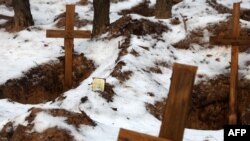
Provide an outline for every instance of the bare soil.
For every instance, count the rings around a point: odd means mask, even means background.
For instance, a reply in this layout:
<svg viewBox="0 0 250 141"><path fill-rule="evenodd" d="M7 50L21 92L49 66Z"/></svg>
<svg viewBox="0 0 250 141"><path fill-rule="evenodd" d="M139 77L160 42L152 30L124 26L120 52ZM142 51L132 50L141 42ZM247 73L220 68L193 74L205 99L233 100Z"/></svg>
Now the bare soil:
<svg viewBox="0 0 250 141"><path fill-rule="evenodd" d="M96 123L91 119L82 111L82 113L75 113L71 112L61 109L47 109L33 108L29 110L30 114L27 118L26 116L26 121L28 122L27 126L19 125L15 127L13 123L12 122L8 122L3 128L0 132L0 140L3 141L73 141L74 139L67 130L58 128L57 127L49 128L44 131L41 133L36 132L32 131L34 124L33 122L38 113L44 112L52 116L57 117L65 117L66 121L69 125L73 125L73 127L78 129L81 125L97 126L96 125Z"/></svg>
<svg viewBox="0 0 250 141"><path fill-rule="evenodd" d="M157 36L160 36L163 32L167 32L169 29L168 27L158 22L152 22L148 20L144 19L136 20L138 19L133 19L129 16L123 16L123 17L111 24L109 28L110 34L113 36L111 37L126 36L130 36L131 34L141 36L145 35L154 34Z"/></svg>
<svg viewBox="0 0 250 141"><path fill-rule="evenodd" d="M122 15L133 14L138 14L140 15L149 17L150 16L154 16L154 7L149 7L149 5L148 1L145 1L135 6L130 9L123 10L118 14Z"/></svg>
<svg viewBox="0 0 250 141"><path fill-rule="evenodd" d="M118 62L113 71L111 74L111 76L115 77L116 78L122 83L130 78L130 76L134 73L131 71L122 71L123 66L127 65L126 64L125 62L121 61L119 62Z"/></svg>
<svg viewBox="0 0 250 141"><path fill-rule="evenodd" d="M59 57L58 62L52 62L48 64L41 65L31 69L23 74L23 77L16 79L12 79L8 80L4 85L0 85L0 99L8 98L14 101L27 104L27 103L32 104L41 103L53 100L60 96L65 90L63 89L64 83L64 57ZM73 68L73 87L78 86L80 82L88 77L95 69L95 67L92 61L85 58L83 54L74 55Z"/></svg>
<svg viewBox="0 0 250 141"><path fill-rule="evenodd" d="M103 92L99 92L102 97L108 101L106 102L113 102L113 97L115 94L114 89L113 91L114 86L108 83L107 84L106 82L105 87Z"/></svg>
<svg viewBox="0 0 250 141"><path fill-rule="evenodd" d="M66 17L66 12L64 12L58 15L54 18L54 22L56 23L56 27L61 28L65 27L66 22L65 24ZM77 28L78 28L88 25L88 24L92 24L93 21L91 21L84 19L80 19L79 14L77 13L75 13L75 23L74 23ZM84 4L84 1L83 2Z"/></svg>
<svg viewBox="0 0 250 141"><path fill-rule="evenodd" d="M191 106L189 114L188 121L186 127L189 128L207 130L213 130L222 129L224 125L228 123L229 96L229 77L221 75L213 79L207 81L203 81L198 84L194 86L192 94ZM250 105L249 107L250 99L250 80L245 80L244 79L237 81L239 82L238 91L238 124L246 124L244 125L250 124ZM157 102L153 105L151 104L147 104L147 108L149 112L153 114L154 116L160 120L162 120L162 116L164 109L165 104L166 106L166 100Z"/></svg>

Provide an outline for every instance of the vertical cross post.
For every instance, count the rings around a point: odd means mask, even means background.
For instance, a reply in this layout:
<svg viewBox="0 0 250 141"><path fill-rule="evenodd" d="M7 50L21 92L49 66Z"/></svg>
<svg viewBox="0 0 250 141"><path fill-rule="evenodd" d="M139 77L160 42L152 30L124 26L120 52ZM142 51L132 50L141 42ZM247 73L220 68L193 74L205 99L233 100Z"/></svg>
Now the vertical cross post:
<svg viewBox="0 0 250 141"><path fill-rule="evenodd" d="M231 65L230 84L230 88L229 105L230 109L229 110L229 124L237 124L237 96L238 70L238 61L239 47L234 45L232 46L231 57ZM234 3L233 8L233 19L232 30L232 34L233 38L238 38L240 34L240 3Z"/></svg>
<svg viewBox="0 0 250 141"><path fill-rule="evenodd" d="M74 46L73 42L73 38L65 38L64 42L65 52L65 86L67 89L72 87L72 63L73 65L72 58L73 46ZM75 6L73 5L67 5L66 8L66 15L65 28L65 32L68 33L72 33L72 32L74 29L74 22Z"/></svg>
<svg viewBox="0 0 250 141"><path fill-rule="evenodd" d="M194 83L197 70L197 66L192 66L180 64L175 63L173 67L173 72L171 80L171 84L165 108L160 132L159 137L169 139L175 141L182 141L186 122L188 117L188 112L189 112L191 96L192 88Z"/></svg>

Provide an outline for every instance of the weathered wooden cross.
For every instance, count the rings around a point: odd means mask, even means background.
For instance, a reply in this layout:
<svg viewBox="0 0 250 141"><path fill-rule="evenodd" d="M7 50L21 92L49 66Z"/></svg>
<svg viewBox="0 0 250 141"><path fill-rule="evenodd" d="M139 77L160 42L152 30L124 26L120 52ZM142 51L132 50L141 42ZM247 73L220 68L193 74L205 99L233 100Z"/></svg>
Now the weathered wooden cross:
<svg viewBox="0 0 250 141"><path fill-rule="evenodd" d="M75 5L66 5L66 13L65 26L65 30L47 30L46 36L48 37L59 38L64 38L65 59L65 65L64 88L66 89L70 89L72 86L72 57L73 59L72 55L74 44L73 45L74 38L89 38L91 37L91 33L90 31L86 31L74 30L75 11Z"/></svg>
<svg viewBox="0 0 250 141"><path fill-rule="evenodd" d="M230 82L230 86L229 105L229 124L237 124L237 94L238 74L238 62L239 46L246 45L250 45L250 37L241 37L240 34L240 3L234 3L233 7L233 11L232 30L232 35L226 35L210 37L210 43L220 45L232 45L231 56L231 67Z"/></svg>
<svg viewBox="0 0 250 141"><path fill-rule="evenodd" d="M139 133L132 131L121 129L119 134L118 141L182 141L185 127L185 124L188 117L188 113L190 105L191 95L192 88L194 83L195 77L197 71L197 67L193 66L178 64L174 64L172 77L171 80L171 84L169 93L166 106L165 109L163 118L160 132L159 137L155 137L144 134Z"/></svg>

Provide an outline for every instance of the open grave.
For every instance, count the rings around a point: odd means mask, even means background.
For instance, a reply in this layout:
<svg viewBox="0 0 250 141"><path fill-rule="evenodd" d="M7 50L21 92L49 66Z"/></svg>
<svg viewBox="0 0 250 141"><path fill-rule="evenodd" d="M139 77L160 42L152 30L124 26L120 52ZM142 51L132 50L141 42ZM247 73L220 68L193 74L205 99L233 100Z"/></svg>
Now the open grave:
<svg viewBox="0 0 250 141"><path fill-rule="evenodd" d="M6 83L0 86L0 99L6 98L10 99L10 100L26 104L33 104L42 103L54 100L61 95L64 91L63 87L64 85L64 57L59 57L57 61L52 61L49 63L38 66L34 68L31 68L28 72L24 72L23 76L21 78L13 79L8 80ZM96 69L92 61L87 59L83 54L75 54L73 62L73 87L77 87L84 79L88 78L91 73Z"/></svg>
<svg viewBox="0 0 250 141"><path fill-rule="evenodd" d="M229 92L229 77L224 75L220 75L213 79L208 80L200 82L200 83L195 85L192 93L191 108L189 112L189 116L186 127L194 129L211 130L215 130L222 129L224 125L228 123L228 112L229 106L228 102ZM250 124L250 119L249 117L250 113L249 108L250 110L249 102L250 104L250 90L249 86L250 84L250 80L239 79L238 104L238 112L239 110L238 117L239 117L238 122L240 124L246 124L244 125ZM165 101L158 101L154 105L148 104L147 109L157 118L161 120L163 111L164 111Z"/></svg>

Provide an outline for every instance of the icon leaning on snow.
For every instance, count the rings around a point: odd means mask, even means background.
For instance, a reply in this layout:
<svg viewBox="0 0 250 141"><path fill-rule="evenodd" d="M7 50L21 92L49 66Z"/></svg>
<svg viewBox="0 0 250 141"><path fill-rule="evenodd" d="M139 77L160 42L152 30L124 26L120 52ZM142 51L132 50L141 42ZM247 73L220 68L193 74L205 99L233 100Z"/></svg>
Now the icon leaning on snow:
<svg viewBox="0 0 250 141"><path fill-rule="evenodd" d="M92 91L100 92L104 92L105 87L105 83L107 81L103 78L100 78L94 77L92 83Z"/></svg>

